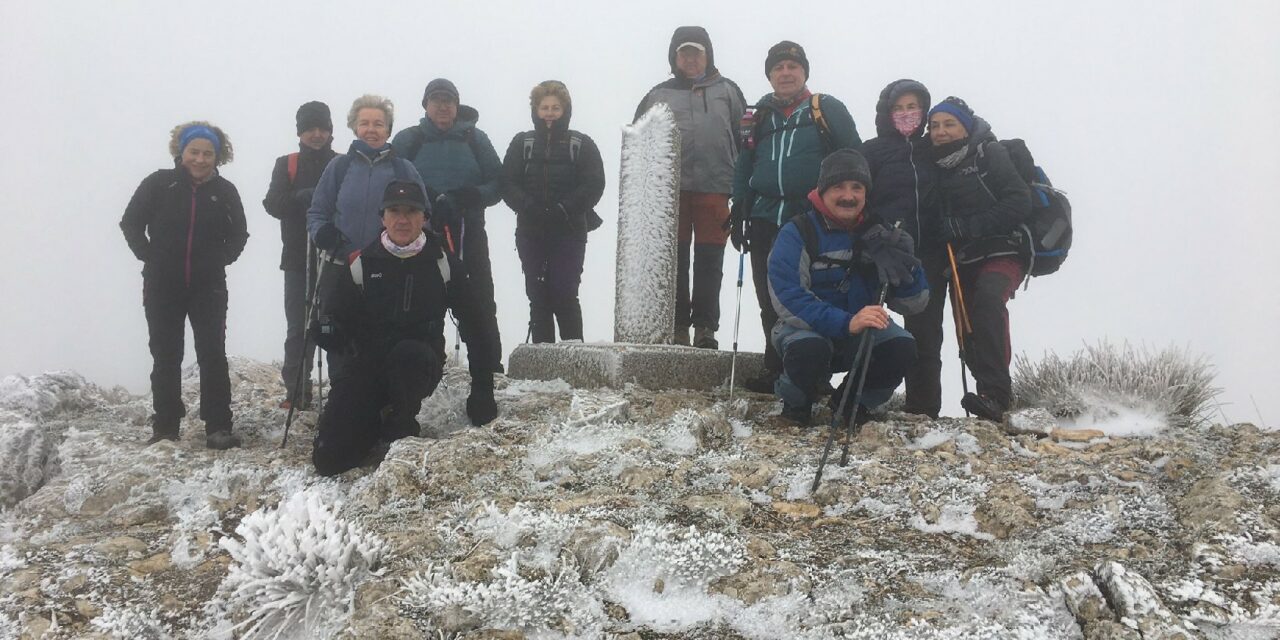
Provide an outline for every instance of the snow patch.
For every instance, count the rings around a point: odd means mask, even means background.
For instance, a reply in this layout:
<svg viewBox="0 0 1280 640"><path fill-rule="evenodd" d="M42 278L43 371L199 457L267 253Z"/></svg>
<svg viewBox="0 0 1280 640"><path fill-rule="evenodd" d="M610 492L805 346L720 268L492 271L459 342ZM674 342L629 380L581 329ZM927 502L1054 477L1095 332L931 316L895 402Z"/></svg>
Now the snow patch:
<svg viewBox="0 0 1280 640"><path fill-rule="evenodd" d="M991 541L995 539L992 535L978 530L978 523L974 515L976 507L970 504L947 504L942 507L936 523L928 523L920 513L915 515L907 522L910 526L925 533L958 533L982 540Z"/></svg>

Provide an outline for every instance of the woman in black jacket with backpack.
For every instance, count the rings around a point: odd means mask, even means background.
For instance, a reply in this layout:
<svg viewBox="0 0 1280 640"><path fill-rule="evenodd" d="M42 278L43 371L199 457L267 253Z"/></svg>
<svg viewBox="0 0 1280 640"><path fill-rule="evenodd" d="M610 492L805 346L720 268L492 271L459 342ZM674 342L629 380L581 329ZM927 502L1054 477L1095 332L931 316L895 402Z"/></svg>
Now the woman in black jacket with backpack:
<svg viewBox="0 0 1280 640"><path fill-rule="evenodd" d="M935 229L948 261L948 272L953 253L959 277L959 295L953 290L953 309L959 300L962 356L976 382L976 393L966 393L961 402L966 411L986 419L1000 422L1012 399L1009 367L1011 352L1007 303L1025 275L1025 242L1017 232L1031 212L1031 193L987 123L979 117L959 98L949 97L929 111L929 134L933 161L936 168L939 216ZM941 333L941 308L928 319ZM929 401L940 407L940 383L931 381L937 391Z"/></svg>
<svg viewBox="0 0 1280 640"><path fill-rule="evenodd" d="M530 302L530 334L533 343L554 342L557 322L561 340L583 340L583 323L578 294L588 232L602 223L594 208L602 196L605 183L603 164L598 148L587 135L568 129L572 108L570 96L563 82L549 80L536 85L529 96L534 130L515 135L507 150L503 162L504 178L503 199L517 215L516 244L524 272L526 292Z"/></svg>

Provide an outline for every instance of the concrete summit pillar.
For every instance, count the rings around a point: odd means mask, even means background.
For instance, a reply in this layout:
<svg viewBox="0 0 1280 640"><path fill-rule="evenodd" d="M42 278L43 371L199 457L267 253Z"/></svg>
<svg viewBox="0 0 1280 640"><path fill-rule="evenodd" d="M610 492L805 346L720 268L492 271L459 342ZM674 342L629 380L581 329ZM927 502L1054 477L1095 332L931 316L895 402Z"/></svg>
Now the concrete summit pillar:
<svg viewBox="0 0 1280 640"><path fill-rule="evenodd" d="M509 358L508 377L530 379L562 379L578 388L621 387L631 383L652 389L682 388L708 390L727 384L733 355L729 352L673 345L677 265L680 158L680 135L673 114L665 104L657 104L632 125L624 127L620 177L613 343L524 344L517 346ZM760 374L764 366L761 354L738 353L736 371L738 381Z"/></svg>

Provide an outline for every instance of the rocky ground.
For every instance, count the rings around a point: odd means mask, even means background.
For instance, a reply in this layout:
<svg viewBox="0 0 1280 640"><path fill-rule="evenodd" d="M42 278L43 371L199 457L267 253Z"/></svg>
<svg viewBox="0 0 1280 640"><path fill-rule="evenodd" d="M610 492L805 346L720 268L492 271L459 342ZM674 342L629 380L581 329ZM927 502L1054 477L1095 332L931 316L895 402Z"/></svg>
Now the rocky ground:
<svg viewBox="0 0 1280 640"><path fill-rule="evenodd" d="M208 452L197 420L184 423L182 441L145 447L149 400L94 386L73 373L6 378L0 391L0 638L338 637L343 638L1037 638L1277 638L1280 630L1280 435L1245 424L1171 428L1142 439L1020 425L1029 433L1014 436L1002 425L967 419L922 420L894 412L868 425L851 445L849 466L828 465L820 490L809 492L826 429L799 429L781 421L771 397L677 392L574 390L563 384L499 380L501 417L487 429L468 428L462 412L467 374L454 370L420 415L427 436L395 442L382 463L329 481L313 477L308 459L315 414L304 412L282 449L281 389L273 366L236 359L233 363L234 407L244 449ZM184 392L193 416L199 399L191 373Z"/></svg>

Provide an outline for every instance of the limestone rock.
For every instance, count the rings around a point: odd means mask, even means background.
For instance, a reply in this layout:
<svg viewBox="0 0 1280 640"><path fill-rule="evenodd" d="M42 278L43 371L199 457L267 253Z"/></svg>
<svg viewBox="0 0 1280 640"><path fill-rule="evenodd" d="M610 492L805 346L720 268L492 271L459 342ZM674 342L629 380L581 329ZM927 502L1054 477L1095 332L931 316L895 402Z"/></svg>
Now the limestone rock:
<svg viewBox="0 0 1280 640"><path fill-rule="evenodd" d="M1019 531L1035 527L1037 523L1036 518L1030 514L1035 510L1035 502L1015 483L1002 483L991 487L985 496L985 500L975 512L975 517L978 521L980 530L993 535L998 539L1003 539Z"/></svg>
<svg viewBox="0 0 1280 640"><path fill-rule="evenodd" d="M1244 504L1244 498L1221 477L1203 478L1195 483L1177 503L1179 520L1186 526L1191 528L1221 532L1235 532L1238 528L1235 516Z"/></svg>
<svg viewBox="0 0 1280 640"><path fill-rule="evenodd" d="M743 497L731 495L695 495L687 497L680 501L681 505L694 511L722 513L731 520L740 521L751 511L751 503Z"/></svg>
<svg viewBox="0 0 1280 640"><path fill-rule="evenodd" d="M731 463L727 469L733 482L750 489L762 489L770 483L778 472L778 466L766 460L744 460Z"/></svg>
<svg viewBox="0 0 1280 640"><path fill-rule="evenodd" d="M808 503L786 502L780 501L772 503L772 508L780 514L795 519L801 519L816 518L821 512L818 506L814 504Z"/></svg>
<svg viewBox="0 0 1280 640"><path fill-rule="evenodd" d="M1003 425L1005 432L1012 435L1031 435L1039 437L1048 436L1058 425L1056 418L1045 409L1038 407L1031 407L1008 412L1005 415Z"/></svg>
<svg viewBox="0 0 1280 640"><path fill-rule="evenodd" d="M141 575L147 575L165 570L172 566L172 561L168 552L162 552L142 560L130 562L127 565L130 570L136 574Z"/></svg>
<svg viewBox="0 0 1280 640"><path fill-rule="evenodd" d="M642 490L647 489L662 479L666 475L662 470L650 467L633 466L625 469L619 474L619 479L624 487L630 490Z"/></svg>
<svg viewBox="0 0 1280 640"><path fill-rule="evenodd" d="M1128 620L1133 622L1144 640L1192 640L1193 636L1186 630L1181 620L1165 606L1150 583L1140 575L1113 561L1105 561L1095 568L1095 577L1106 598L1115 608L1122 621Z"/></svg>
<svg viewBox="0 0 1280 640"><path fill-rule="evenodd" d="M1091 622L1102 620L1114 620L1115 616L1095 582L1090 574L1084 571L1080 571L1059 580L1059 584L1063 592L1065 603L1082 628Z"/></svg>
<svg viewBox="0 0 1280 640"><path fill-rule="evenodd" d="M1056 441L1061 442L1086 443L1095 440L1107 437L1104 431L1094 429L1070 429L1056 428L1051 430L1050 436Z"/></svg>

